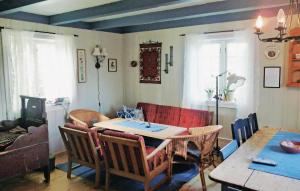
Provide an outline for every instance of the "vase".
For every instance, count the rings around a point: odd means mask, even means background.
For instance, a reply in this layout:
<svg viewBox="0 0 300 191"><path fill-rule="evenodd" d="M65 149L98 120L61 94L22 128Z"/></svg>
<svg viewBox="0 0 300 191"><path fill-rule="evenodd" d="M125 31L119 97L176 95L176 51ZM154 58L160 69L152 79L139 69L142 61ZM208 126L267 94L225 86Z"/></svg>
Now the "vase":
<svg viewBox="0 0 300 191"><path fill-rule="evenodd" d="M213 98L213 93L207 93L207 97L208 101L211 101Z"/></svg>
<svg viewBox="0 0 300 191"><path fill-rule="evenodd" d="M225 94L224 95L224 101L228 102L232 102L234 98L234 92L229 92Z"/></svg>

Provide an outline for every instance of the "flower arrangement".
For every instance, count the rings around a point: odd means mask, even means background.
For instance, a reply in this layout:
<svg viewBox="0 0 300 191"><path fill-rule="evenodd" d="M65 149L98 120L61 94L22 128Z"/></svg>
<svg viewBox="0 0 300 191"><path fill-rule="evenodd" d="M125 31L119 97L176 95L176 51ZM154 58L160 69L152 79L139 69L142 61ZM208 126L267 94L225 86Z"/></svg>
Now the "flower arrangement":
<svg viewBox="0 0 300 191"><path fill-rule="evenodd" d="M223 90L223 100L226 101L232 101L233 99L233 94L235 90L239 87L243 86L246 80L246 78L241 76L237 76L236 74L229 74L229 76L227 78L226 84L224 89Z"/></svg>

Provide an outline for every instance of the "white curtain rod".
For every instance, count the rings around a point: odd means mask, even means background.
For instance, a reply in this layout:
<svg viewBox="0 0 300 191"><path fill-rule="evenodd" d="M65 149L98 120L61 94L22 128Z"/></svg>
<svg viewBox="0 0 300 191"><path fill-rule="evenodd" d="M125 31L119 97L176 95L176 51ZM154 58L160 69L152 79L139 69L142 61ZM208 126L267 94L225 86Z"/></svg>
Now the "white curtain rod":
<svg viewBox="0 0 300 191"><path fill-rule="evenodd" d="M52 34L58 34L53 32L39 31L35 30L35 31L30 30L26 30L24 31L35 32L41 33ZM11 28L0 26L0 30L5 29L14 29L12 28ZM79 37L79 35L73 34L74 37Z"/></svg>
<svg viewBox="0 0 300 191"><path fill-rule="evenodd" d="M222 33L233 32L237 31L241 31L242 30L237 30L231 29L233 30L226 30L220 31L216 31L204 32L200 34L210 34ZM180 36L186 36L186 34L184 33L182 34L178 35ZM197 33L195 34L199 34L200 33Z"/></svg>

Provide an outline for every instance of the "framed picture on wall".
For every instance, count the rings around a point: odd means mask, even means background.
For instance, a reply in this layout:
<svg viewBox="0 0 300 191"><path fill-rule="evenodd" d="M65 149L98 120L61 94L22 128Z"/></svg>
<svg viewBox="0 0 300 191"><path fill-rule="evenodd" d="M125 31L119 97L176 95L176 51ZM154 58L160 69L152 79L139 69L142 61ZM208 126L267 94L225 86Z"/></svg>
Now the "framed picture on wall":
<svg viewBox="0 0 300 191"><path fill-rule="evenodd" d="M109 58L108 61L108 72L117 72L117 59L115 59Z"/></svg>
<svg viewBox="0 0 300 191"><path fill-rule="evenodd" d="M281 76L281 67L273 66L269 67L264 67L264 76L263 87L266 88L280 88Z"/></svg>
<svg viewBox="0 0 300 191"><path fill-rule="evenodd" d="M85 49L77 49L77 71L78 79L78 83L86 83L87 79L86 78L86 54Z"/></svg>

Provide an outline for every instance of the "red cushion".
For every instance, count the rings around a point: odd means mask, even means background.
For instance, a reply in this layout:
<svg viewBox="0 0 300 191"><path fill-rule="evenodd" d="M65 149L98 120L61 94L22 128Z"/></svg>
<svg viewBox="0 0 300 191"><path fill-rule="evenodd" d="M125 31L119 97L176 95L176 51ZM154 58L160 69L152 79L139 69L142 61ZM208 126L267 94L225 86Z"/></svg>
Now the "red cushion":
<svg viewBox="0 0 300 191"><path fill-rule="evenodd" d="M77 125L71 123L67 123L63 126L65 127L77 130L91 133L92 138L94 143L96 147L99 147L100 145L98 136L97 131L98 130L87 128L86 126L80 125L77 124Z"/></svg>
<svg viewBox="0 0 300 191"><path fill-rule="evenodd" d="M156 115L157 111L157 106L159 106L155 104L143 103L138 103L137 106L138 110L139 109L141 108L143 111L144 116L145 120L145 121L154 122L155 120Z"/></svg>
<svg viewBox="0 0 300 191"><path fill-rule="evenodd" d="M113 136L123 138L134 140L135 140L139 141L144 142L144 138L141 136L136 135L122 132L116 131L106 130L102 133L105 135Z"/></svg>
<svg viewBox="0 0 300 191"><path fill-rule="evenodd" d="M180 116L180 112L181 108L177 107L167 106L163 106L159 105L157 111L156 117L155 119L155 123L158 123L162 124L178 126Z"/></svg>
<svg viewBox="0 0 300 191"><path fill-rule="evenodd" d="M211 125L212 117L212 112L200 110L186 109L182 108L180 114L180 118L178 126L187 128L194 127L201 127L209 125Z"/></svg>

